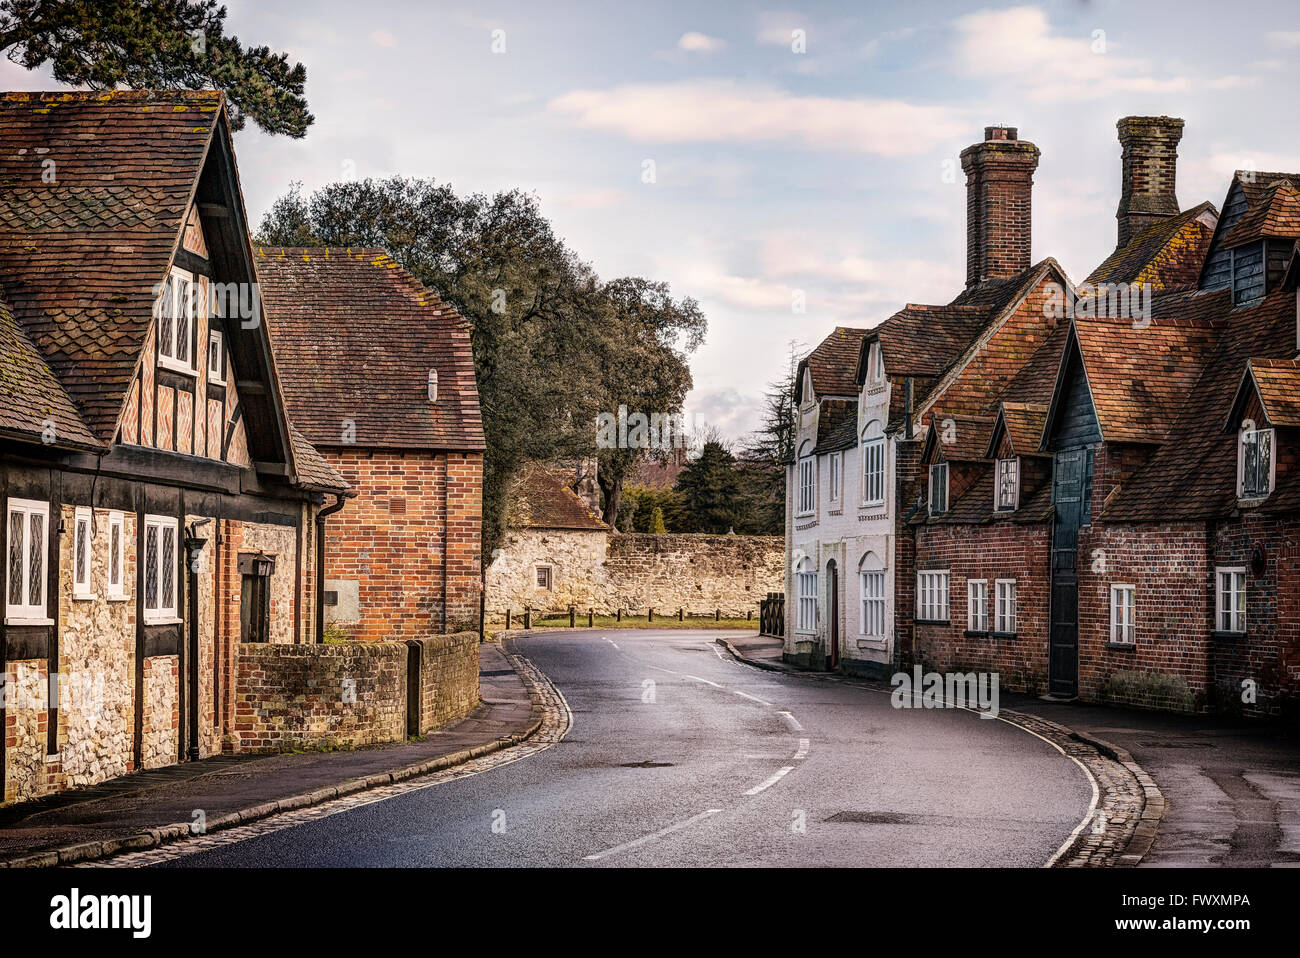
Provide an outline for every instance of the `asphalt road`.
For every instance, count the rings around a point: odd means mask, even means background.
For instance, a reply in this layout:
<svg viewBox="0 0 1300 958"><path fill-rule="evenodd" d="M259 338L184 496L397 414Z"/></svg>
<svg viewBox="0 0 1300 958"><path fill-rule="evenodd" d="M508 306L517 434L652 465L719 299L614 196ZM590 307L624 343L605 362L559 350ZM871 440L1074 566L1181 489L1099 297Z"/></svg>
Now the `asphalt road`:
<svg viewBox="0 0 1300 958"><path fill-rule="evenodd" d="M552 679L569 704L573 722L563 742L521 761L168 862L156 867L441 866L712 866L717 865L1042 866L1069 836L1088 810L1092 789L1084 772L1053 746L1009 724L957 710L895 710L882 692L763 671L738 663L713 643L717 632L596 631L529 636L514 646Z"/></svg>

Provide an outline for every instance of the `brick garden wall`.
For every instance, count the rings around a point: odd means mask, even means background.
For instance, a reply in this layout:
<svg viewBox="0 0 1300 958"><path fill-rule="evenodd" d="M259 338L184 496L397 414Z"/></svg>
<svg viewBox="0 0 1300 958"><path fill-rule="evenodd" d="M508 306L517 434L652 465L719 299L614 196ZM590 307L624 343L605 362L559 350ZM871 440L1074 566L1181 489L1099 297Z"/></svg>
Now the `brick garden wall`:
<svg viewBox="0 0 1300 958"><path fill-rule="evenodd" d="M426 731L463 717L477 708L480 698L478 677L479 669L479 638L477 632L464 632L456 634L414 640L421 648L421 699L420 704L421 730Z"/></svg>
<svg viewBox="0 0 1300 958"><path fill-rule="evenodd" d="M341 448L321 450L333 466L353 485L359 495L326 521L326 589L353 588L358 594L357 615L342 615L340 607L326 607L326 619L346 628L353 638L367 640L411 638L478 626L480 584L482 456L476 453L437 453Z"/></svg>
<svg viewBox="0 0 1300 958"><path fill-rule="evenodd" d="M406 641L303 645L247 644L239 646L236 668L235 721L232 748L238 752L275 752L299 748L345 748L404 741L407 736L407 681L410 650ZM419 704L422 732L468 714L479 705L478 666L478 634L466 632L453 635L425 637L414 641L422 648Z"/></svg>

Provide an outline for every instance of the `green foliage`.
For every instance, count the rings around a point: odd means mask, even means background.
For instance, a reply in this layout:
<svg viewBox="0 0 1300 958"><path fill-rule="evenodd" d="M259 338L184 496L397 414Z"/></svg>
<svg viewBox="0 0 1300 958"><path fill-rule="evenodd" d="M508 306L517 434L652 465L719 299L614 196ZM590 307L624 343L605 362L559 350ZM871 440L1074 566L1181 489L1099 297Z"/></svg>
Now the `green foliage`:
<svg viewBox="0 0 1300 958"><path fill-rule="evenodd" d="M605 283L556 236L533 196L517 191L459 197L449 186L422 179L395 178L332 184L305 198L296 185L273 205L260 226L257 242L281 246L380 246L463 315L470 327L487 447L484 466L483 551L489 554L501 541L511 480L526 461L584 458L595 453L597 413L650 401L662 409L678 409L691 381L684 355L700 345L706 323L693 299L673 300L666 285L631 277ZM605 510L616 514L623 476L633 457L601 456L601 472L610 471Z"/></svg>
<svg viewBox="0 0 1300 958"><path fill-rule="evenodd" d="M664 520L663 511L661 507L657 506L653 509L648 525L648 532L654 534L659 534L666 533L667 529Z"/></svg>
<svg viewBox="0 0 1300 958"><path fill-rule="evenodd" d="M673 489L655 489L647 486L635 485L624 489L624 506L628 521L626 525L620 525L621 530L647 533L687 532L685 496Z"/></svg>
<svg viewBox="0 0 1300 958"><path fill-rule="evenodd" d="M0 5L0 47L11 61L31 70L49 65L57 81L103 91L123 87L138 89L224 89L229 103L232 128L241 130L249 117L265 132L302 138L313 121L304 96L306 68L265 46L245 48L237 37L225 35L226 9L212 0L1 0Z"/></svg>
<svg viewBox="0 0 1300 958"><path fill-rule="evenodd" d="M744 504L741 500L741 483L735 456L720 439L711 439L705 442L698 457L689 461L678 477L676 488L684 497L687 511L685 531L718 534L741 530L736 527L744 524Z"/></svg>

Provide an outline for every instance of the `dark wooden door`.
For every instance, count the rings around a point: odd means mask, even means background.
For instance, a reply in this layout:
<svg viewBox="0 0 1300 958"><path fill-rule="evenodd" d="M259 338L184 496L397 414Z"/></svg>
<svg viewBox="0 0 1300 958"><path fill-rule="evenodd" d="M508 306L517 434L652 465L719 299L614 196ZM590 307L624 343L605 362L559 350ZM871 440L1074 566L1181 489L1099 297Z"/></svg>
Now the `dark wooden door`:
<svg viewBox="0 0 1300 958"><path fill-rule="evenodd" d="M1085 473L1091 458L1082 447L1057 452L1054 458L1053 483L1054 520L1052 546L1051 594L1051 614L1049 648L1049 692L1054 695L1073 696L1078 692L1078 531L1084 515L1084 492L1090 486Z"/></svg>
<svg viewBox="0 0 1300 958"><path fill-rule="evenodd" d="M242 575L240 608L241 624L241 642L269 642L269 621L270 615L269 592L270 577L253 574Z"/></svg>

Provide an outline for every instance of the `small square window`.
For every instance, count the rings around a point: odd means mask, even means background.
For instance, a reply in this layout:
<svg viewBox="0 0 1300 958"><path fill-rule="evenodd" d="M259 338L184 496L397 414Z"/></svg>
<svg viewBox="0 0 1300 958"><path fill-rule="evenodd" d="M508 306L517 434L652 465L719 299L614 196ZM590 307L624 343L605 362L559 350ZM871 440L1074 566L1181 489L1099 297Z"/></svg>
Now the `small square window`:
<svg viewBox="0 0 1300 958"><path fill-rule="evenodd" d="M1244 633L1246 629L1246 589L1244 568L1217 568L1216 573L1216 631L1231 633Z"/></svg>
<svg viewBox="0 0 1300 958"><path fill-rule="evenodd" d="M144 582L145 604L145 621L157 623L175 621L177 617L177 572L178 568L177 547L177 521L174 517L146 516L145 526Z"/></svg>
<svg viewBox="0 0 1300 958"><path fill-rule="evenodd" d="M7 527L6 560L7 566L6 621L44 621L46 617L46 572L47 568L49 504L45 502L9 498L7 502Z"/></svg>
<svg viewBox="0 0 1300 958"><path fill-rule="evenodd" d="M1135 644L1135 587L1131 585L1111 585L1110 642L1117 644Z"/></svg>
<svg viewBox="0 0 1300 958"><path fill-rule="evenodd" d="M995 631L1004 634L1012 634L1016 632L1017 599L1016 594L1016 579L998 579L995 584L996 588L995 601Z"/></svg>
<svg viewBox="0 0 1300 958"><path fill-rule="evenodd" d="M207 369L209 382L220 385L225 384L225 354L224 337L222 332L214 329L210 331L209 336Z"/></svg>
<svg viewBox="0 0 1300 958"><path fill-rule="evenodd" d="M989 628L988 589L987 579L968 580L968 630L975 632L987 632Z"/></svg>
<svg viewBox="0 0 1300 958"><path fill-rule="evenodd" d="M1240 499L1258 499L1265 498L1272 492L1274 431L1270 429L1242 430L1240 437L1239 454L1241 478L1240 487Z"/></svg>
<svg viewBox="0 0 1300 958"><path fill-rule="evenodd" d="M930 490L929 511L931 515L938 515L946 512L948 503L948 463L940 463L930 466Z"/></svg>
<svg viewBox="0 0 1300 958"><path fill-rule="evenodd" d="M536 569L536 582L537 588L545 590L551 590L553 581L552 576L552 568L548 566L538 566Z"/></svg>
<svg viewBox="0 0 1300 958"><path fill-rule="evenodd" d="M1015 458L997 460L997 497L996 508L1000 511L1014 511L1018 504L1018 470L1019 460Z"/></svg>

